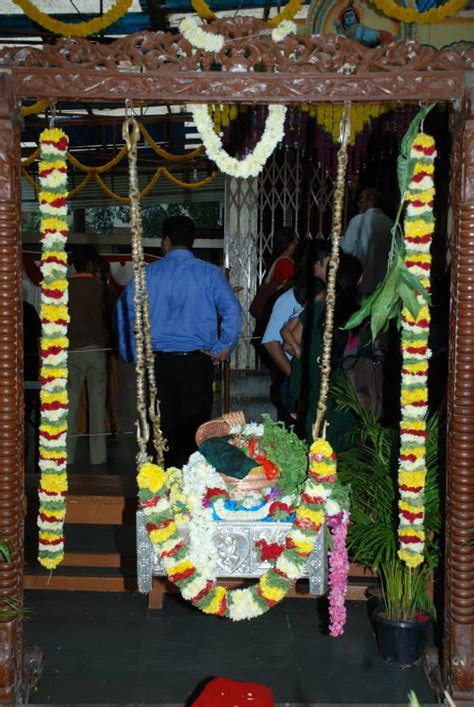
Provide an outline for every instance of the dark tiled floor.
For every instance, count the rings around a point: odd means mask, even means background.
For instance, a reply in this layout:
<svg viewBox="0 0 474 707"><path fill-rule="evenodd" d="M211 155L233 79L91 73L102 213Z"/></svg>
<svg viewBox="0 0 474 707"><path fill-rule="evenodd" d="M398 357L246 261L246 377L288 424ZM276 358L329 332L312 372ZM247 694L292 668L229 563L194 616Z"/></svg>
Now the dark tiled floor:
<svg viewBox="0 0 474 707"><path fill-rule="evenodd" d="M433 696L420 667L405 671L385 665L380 661L367 618L365 604L351 602L346 634L341 639L332 639L321 632L317 603L304 600L288 600L259 619L235 624L203 615L174 597L167 597L163 611L148 613L146 597L135 594L105 594L28 591L25 602L33 612L25 627L27 645L40 645L45 651L45 667L39 684L29 702L36 704L74 704L78 703L127 704L185 703L198 684L209 676L222 675L239 680L260 682L269 686L278 702L289 703L393 704L406 703L409 690L414 689L422 703L433 702Z"/></svg>

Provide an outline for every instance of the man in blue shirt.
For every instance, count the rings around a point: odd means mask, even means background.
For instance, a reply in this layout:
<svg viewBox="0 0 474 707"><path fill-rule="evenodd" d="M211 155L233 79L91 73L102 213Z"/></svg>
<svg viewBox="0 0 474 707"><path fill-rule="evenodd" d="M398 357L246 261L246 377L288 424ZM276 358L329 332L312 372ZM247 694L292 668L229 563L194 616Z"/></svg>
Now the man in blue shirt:
<svg viewBox="0 0 474 707"><path fill-rule="evenodd" d="M165 258L148 266L146 271L151 329L152 346L155 353L155 367L163 433L168 443L167 465L182 466L195 448L194 436L198 426L211 417L212 401L213 364L227 359L238 342L242 321L240 306L222 272L216 266L194 257L191 251L195 235L195 227L192 220L182 215L166 219L163 225L162 248ZM135 356L133 293L133 282L127 286L117 305L117 318L120 353L124 359L132 361Z"/></svg>

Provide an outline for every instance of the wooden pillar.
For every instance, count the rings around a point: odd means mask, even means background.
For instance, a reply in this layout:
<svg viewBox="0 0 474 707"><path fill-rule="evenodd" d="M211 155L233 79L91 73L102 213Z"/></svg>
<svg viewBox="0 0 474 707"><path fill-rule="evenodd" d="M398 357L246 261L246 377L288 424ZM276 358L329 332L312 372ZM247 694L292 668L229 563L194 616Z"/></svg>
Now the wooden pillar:
<svg viewBox="0 0 474 707"><path fill-rule="evenodd" d="M456 704L474 704L474 116L467 108L453 124L453 179L454 250L453 254L450 335L450 360L448 410L447 455L446 555L445 566L445 624L443 654L444 682Z"/></svg>
<svg viewBox="0 0 474 707"><path fill-rule="evenodd" d="M0 535L8 541L12 551L11 563L0 562L0 598L9 597L21 607L23 587L23 532L25 508L24 483L24 441L22 301L21 220L20 139L20 118L14 102L10 72L0 70ZM0 622L0 704L15 704L19 698L22 680L23 647L22 622L20 618L14 618L5 622Z"/></svg>

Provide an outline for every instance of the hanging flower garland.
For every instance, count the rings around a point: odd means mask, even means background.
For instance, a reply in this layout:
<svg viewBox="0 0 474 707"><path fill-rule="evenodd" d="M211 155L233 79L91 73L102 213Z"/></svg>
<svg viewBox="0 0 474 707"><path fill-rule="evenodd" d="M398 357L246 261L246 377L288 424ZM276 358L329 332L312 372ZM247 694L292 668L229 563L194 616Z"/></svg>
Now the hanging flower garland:
<svg viewBox="0 0 474 707"><path fill-rule="evenodd" d="M199 25L194 17L186 17L181 22L179 28L181 33L190 43L194 48L203 50L207 52L215 53L221 51L224 46L225 39L223 35L206 31ZM284 40L290 33L296 33L297 29L295 23L287 20L283 20L271 31L271 37L274 42L279 42Z"/></svg>
<svg viewBox="0 0 474 707"><path fill-rule="evenodd" d="M401 442L399 476L399 514L400 524L398 533L400 542L399 556L409 567L415 567L422 563L424 558L424 489L426 477L426 419L428 399L427 385L428 363L431 353L428 344L430 314L425 298L419 293L415 294L420 309L415 317L406 307L402 312L402 357L401 420ZM430 249L434 228L433 206L434 192L433 176L436 153L434 138L421 132L415 139L411 148L410 159L414 161L414 170L405 199L407 206L404 229L405 264L409 271L418 278L425 289L429 292L431 260Z"/></svg>
<svg viewBox="0 0 474 707"><path fill-rule="evenodd" d="M68 23L57 20L51 17L37 8L31 0L13 0L33 22L54 33L59 35L73 37L86 37L97 33L107 28L123 17L131 7L133 0L116 0L115 4L102 16L94 18L86 22L72 23Z"/></svg>
<svg viewBox="0 0 474 707"><path fill-rule="evenodd" d="M221 139L216 133L206 105L194 105L190 106L196 126L209 158L213 161L222 172L231 176L239 178L255 177L259 174L267 160L284 136L284 127L287 108L283 105L270 105L265 127L262 137L251 153L241 160L230 156L223 147Z"/></svg>
<svg viewBox="0 0 474 707"><path fill-rule="evenodd" d="M466 6L468 0L448 0L444 3L436 7L434 7L424 12L419 11L412 7L406 7L397 3L395 0L371 0L381 12L404 23L411 24L428 24L440 22L444 19L454 15Z"/></svg>
<svg viewBox="0 0 474 707"><path fill-rule="evenodd" d="M271 27L275 27L283 21L288 21L293 19L302 7L304 0L290 0L287 4L276 16L268 20L267 22ZM209 22L218 18L205 0L191 0L192 7L201 19L208 22Z"/></svg>
<svg viewBox="0 0 474 707"><path fill-rule="evenodd" d="M194 17L187 17L181 21L179 28L182 35L191 43L193 47L209 52L218 52L224 47L224 37L219 34L215 34L205 31L198 24Z"/></svg>
<svg viewBox="0 0 474 707"><path fill-rule="evenodd" d="M64 558L64 545L63 528L66 509L67 476L66 472L67 458L66 444L68 403L67 386L67 353L68 349L67 328L69 320L68 307L67 255L65 249L68 234L67 213L67 168L66 155L69 139L60 128L45 129L40 136L40 151L39 176L41 187L39 199L41 217L40 232L42 251L40 268L42 273L40 318L42 323L41 342L40 398L39 459L40 472L38 525L39 529L39 562L48 569L54 569Z"/></svg>
<svg viewBox="0 0 474 707"><path fill-rule="evenodd" d="M179 588L183 598L189 600L204 613L227 617L235 621L254 618L261 615L283 599L295 581L302 576L304 566L313 549L317 535L323 525L325 517L324 507L330 497L336 478L336 459L331 447L325 440L318 440L311 445L309 457L309 470L295 515L295 519L286 540L286 545L273 566L260 579L256 585L244 589L228 590L198 570L190 558L190 552L186 542L179 532L166 490L167 475L162 468L150 463L143 465L139 471L137 479L141 506L145 514L147 531L152 545L161 558L169 580Z"/></svg>

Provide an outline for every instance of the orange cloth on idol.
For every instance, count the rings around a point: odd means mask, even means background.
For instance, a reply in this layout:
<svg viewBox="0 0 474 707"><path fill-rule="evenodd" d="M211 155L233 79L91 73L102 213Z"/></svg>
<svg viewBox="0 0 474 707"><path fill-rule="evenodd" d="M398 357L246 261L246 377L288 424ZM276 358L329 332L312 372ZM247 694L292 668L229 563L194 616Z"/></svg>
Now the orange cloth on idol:
<svg viewBox="0 0 474 707"><path fill-rule="evenodd" d="M217 677L209 682L196 700L192 703L193 707L243 707L250 704L254 707L275 707L275 701L269 688L260 684L249 682L241 682L221 677Z"/></svg>

